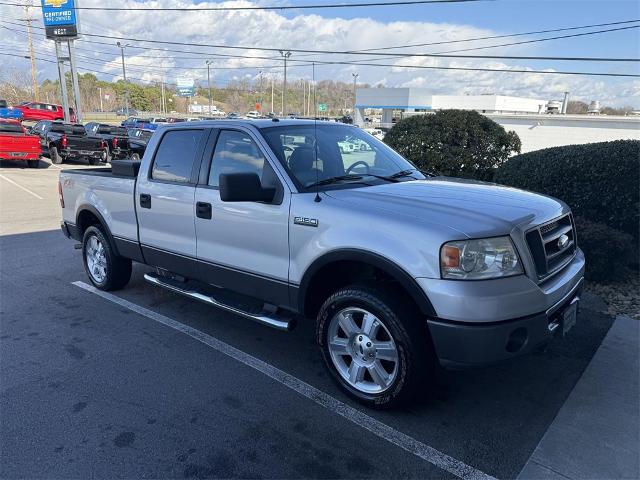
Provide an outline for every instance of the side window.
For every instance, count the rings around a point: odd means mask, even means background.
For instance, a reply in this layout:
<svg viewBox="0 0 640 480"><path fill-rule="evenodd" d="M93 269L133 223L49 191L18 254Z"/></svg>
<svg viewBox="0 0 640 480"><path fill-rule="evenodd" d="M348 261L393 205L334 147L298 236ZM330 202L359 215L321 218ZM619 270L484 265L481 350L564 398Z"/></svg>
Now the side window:
<svg viewBox="0 0 640 480"><path fill-rule="evenodd" d="M256 173L261 179L263 186L274 186L277 181L274 172L257 146L248 134L238 131L222 130L219 135L214 152L208 181L208 185L218 187L220 174L227 173Z"/></svg>
<svg viewBox="0 0 640 480"><path fill-rule="evenodd" d="M199 144L203 134L203 130L174 130L166 133L163 137L156 153L151 175L151 179L182 183L190 183L192 170Z"/></svg>

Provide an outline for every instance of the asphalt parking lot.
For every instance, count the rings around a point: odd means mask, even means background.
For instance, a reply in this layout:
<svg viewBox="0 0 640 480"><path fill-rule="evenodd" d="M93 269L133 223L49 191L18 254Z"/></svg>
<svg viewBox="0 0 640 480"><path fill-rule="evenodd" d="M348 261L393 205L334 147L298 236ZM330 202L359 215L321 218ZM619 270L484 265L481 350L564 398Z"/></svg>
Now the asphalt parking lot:
<svg viewBox="0 0 640 480"><path fill-rule="evenodd" d="M1 478L243 477L248 478L480 478L482 474L498 478L516 478L597 350L613 319L600 313L588 295L583 303L577 324L568 337L554 341L547 350L497 366L469 371L439 371L431 392L406 409L384 412L366 410L343 395L329 378L315 344L311 320L288 334L276 331L146 284L141 277L150 267L136 265L130 285L107 299L73 283L87 281L79 252L60 232L57 178L59 168L43 161L43 168L36 170L9 163L0 164L0 411ZM292 380L310 385L307 397L291 387ZM217 341L251 356L229 356ZM457 460L455 467L436 467L432 459ZM275 375L266 375L252 359L262 361ZM184 326L181 331L161 323L165 318ZM80 163L63 168L85 168ZM387 436L379 434L383 423Z"/></svg>

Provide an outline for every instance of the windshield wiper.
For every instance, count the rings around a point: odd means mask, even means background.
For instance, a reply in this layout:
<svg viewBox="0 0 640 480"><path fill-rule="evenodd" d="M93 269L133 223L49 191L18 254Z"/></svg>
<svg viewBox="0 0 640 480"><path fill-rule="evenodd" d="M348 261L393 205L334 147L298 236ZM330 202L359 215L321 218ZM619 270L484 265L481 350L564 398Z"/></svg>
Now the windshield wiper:
<svg viewBox="0 0 640 480"><path fill-rule="evenodd" d="M305 186L305 188L309 188L319 186L332 184L337 183L341 181L348 180L359 180L363 177L359 175L343 175L341 176L337 176L324 179Z"/></svg>
<svg viewBox="0 0 640 480"><path fill-rule="evenodd" d="M391 175L385 178L392 179L398 179L400 178L409 176L418 170L414 169L406 169L408 170L403 170Z"/></svg>

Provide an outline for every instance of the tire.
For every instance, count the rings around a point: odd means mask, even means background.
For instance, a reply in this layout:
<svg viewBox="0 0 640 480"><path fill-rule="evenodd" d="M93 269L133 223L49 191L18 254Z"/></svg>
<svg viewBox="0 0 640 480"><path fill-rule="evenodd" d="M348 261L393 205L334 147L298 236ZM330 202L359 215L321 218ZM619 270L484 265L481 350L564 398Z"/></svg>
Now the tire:
<svg viewBox="0 0 640 480"><path fill-rule="evenodd" d="M341 289L329 297L322 306L319 312L316 325L317 340L326 364L334 379L347 394L369 407L381 409L392 408L405 403L416 396L428 384L435 364L432 344L428 335L426 324L411 308L412 304L402 290L393 288L383 290L369 285L353 285ZM340 323L351 325L351 332L347 332Z"/></svg>
<svg viewBox="0 0 640 480"><path fill-rule="evenodd" d="M49 148L49 153L50 159L53 164L61 164L63 160L62 158L58 153L58 152L57 148L53 146Z"/></svg>
<svg viewBox="0 0 640 480"><path fill-rule="evenodd" d="M29 169L30 168L35 168L35 169L39 168L40 164L40 161L38 160L29 160L27 161Z"/></svg>
<svg viewBox="0 0 640 480"><path fill-rule="evenodd" d="M99 226L90 226L86 230L83 236L82 248L83 262L85 270L92 284L100 290L109 291L117 290L123 288L130 280L132 269L132 264L131 260L120 256L115 253L105 234Z"/></svg>
<svg viewBox="0 0 640 480"><path fill-rule="evenodd" d="M87 159L89 164L92 165L96 165L102 161L98 158L92 157L88 157Z"/></svg>
<svg viewBox="0 0 640 480"><path fill-rule="evenodd" d="M104 153L102 157L101 156L101 161L104 163L110 163L112 158L110 152L110 150L108 146L107 145L104 149Z"/></svg>

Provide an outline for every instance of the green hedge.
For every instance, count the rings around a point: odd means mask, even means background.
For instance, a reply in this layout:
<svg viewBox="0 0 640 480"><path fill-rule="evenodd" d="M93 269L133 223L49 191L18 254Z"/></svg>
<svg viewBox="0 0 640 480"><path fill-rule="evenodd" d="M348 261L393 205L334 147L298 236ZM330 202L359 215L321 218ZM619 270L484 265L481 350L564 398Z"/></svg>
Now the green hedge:
<svg viewBox="0 0 640 480"><path fill-rule="evenodd" d="M583 217L576 217L576 223L578 243L585 255L586 261L586 277L591 280L601 281L620 280L627 276L637 265L637 253L632 236L601 223L591 221Z"/></svg>
<svg viewBox="0 0 640 480"><path fill-rule="evenodd" d="M487 117L474 111L452 110L443 110L432 114L418 115L406 118L394 125L384 138L384 142L415 164L419 169L450 176L471 178L492 181L495 168L507 160L512 153L520 152L521 144L519 137L512 131L507 132L503 127Z"/></svg>
<svg viewBox="0 0 640 480"><path fill-rule="evenodd" d="M600 223L629 234L635 239L635 246L638 246L640 211L640 141L623 140L619 141L549 148L512 157L496 171L495 182L549 195L564 200L572 209L575 216L585 218L592 222ZM606 252L614 256L616 252Z"/></svg>

